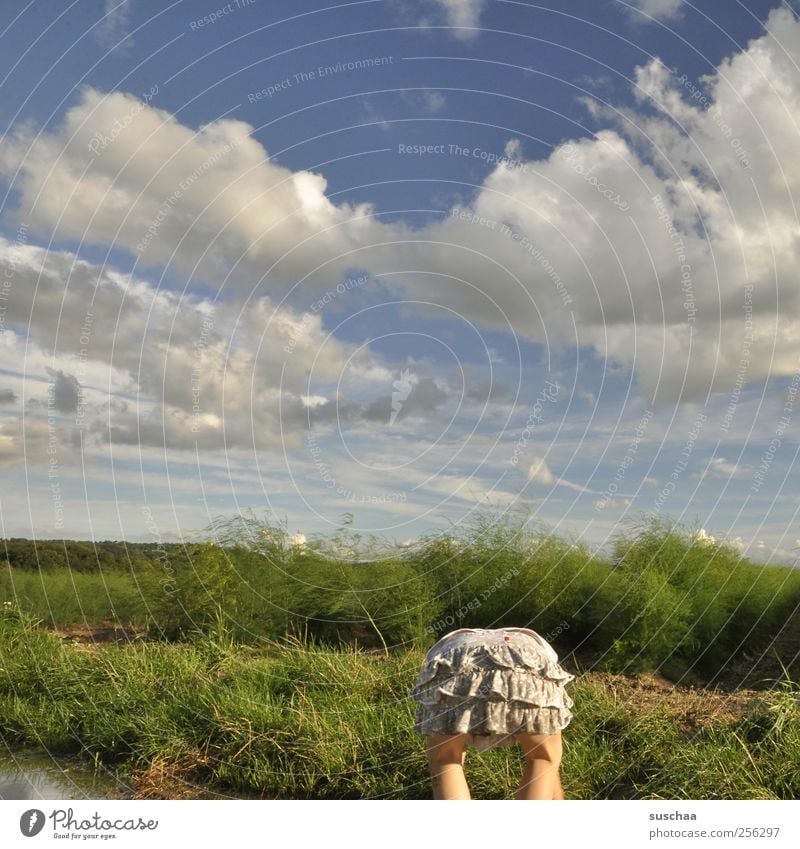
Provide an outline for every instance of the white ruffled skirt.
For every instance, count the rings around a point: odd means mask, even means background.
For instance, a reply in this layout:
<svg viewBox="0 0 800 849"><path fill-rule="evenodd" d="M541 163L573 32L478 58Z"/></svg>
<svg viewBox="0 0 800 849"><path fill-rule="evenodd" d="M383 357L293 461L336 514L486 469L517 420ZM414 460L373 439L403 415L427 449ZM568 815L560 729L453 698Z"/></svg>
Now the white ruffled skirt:
<svg viewBox="0 0 800 849"><path fill-rule="evenodd" d="M558 655L541 636L526 628L460 629L441 638L428 652L425 662L409 695L417 704L414 728L420 735L469 733L468 744L481 751L515 743L514 735L521 733L554 734L566 727L572 718L573 701L563 686L575 678L558 664Z"/></svg>

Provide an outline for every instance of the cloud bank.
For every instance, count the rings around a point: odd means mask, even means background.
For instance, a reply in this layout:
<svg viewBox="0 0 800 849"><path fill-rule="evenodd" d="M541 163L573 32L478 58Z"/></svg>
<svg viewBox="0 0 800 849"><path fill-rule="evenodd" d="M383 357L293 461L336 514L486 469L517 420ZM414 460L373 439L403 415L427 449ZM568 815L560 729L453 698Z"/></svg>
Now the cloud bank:
<svg viewBox="0 0 800 849"><path fill-rule="evenodd" d="M423 318L444 309L484 329L501 330L573 360L576 347L629 372L654 405L704 399L710 393L791 374L800 367L800 226L794 200L800 190L800 22L786 8L772 11L764 35L721 63L714 73L697 82L654 59L636 71L637 108L610 107L593 101L585 103L598 128L594 136L558 145L545 160L520 160L518 140L510 139L470 201L454 207L438 221L416 230L403 223L381 223L370 204L333 204L321 173L293 171L272 161L251 126L242 121L224 119L192 129L170 114L124 92L104 93L85 87L58 127L17 126L0 153L0 171L17 193L19 215L35 234L47 238L123 248L137 258L138 281L123 282L106 268L98 282L96 271L62 254L40 255L29 246L10 308L25 326L36 290L36 311L28 333L42 350L74 345L58 328L57 316L63 299L63 327L79 327L88 292L107 310L114 329L107 339L94 338L92 357L110 356L113 338L125 339L129 355L114 349L114 369L139 376L129 389L160 379L147 390L160 398L151 421L176 434L192 392L185 379L198 331L198 302L142 287L143 274L166 265L232 293L220 321L239 322L234 346L213 334L199 356L205 373L224 372L233 389L222 399L222 382L206 391L202 437L219 431L223 418L236 439L283 445L288 435L278 427L281 373L296 398L279 421L301 420L307 406L302 383L309 359L326 350L325 367L333 378L350 353L327 336L317 315L279 305L291 286L307 289L309 301L354 268L366 268L386 291L433 307L409 306ZM148 439L148 432L135 430L131 413L120 412L111 430L120 439ZM424 383L426 395L416 400L428 410L437 408L442 387ZM238 406L253 403L260 433L234 432L251 421ZM367 406L365 420L383 413L390 400L386 391ZM475 4L449 4L461 21L478 8ZM69 397L69 385L62 385L60 397Z"/></svg>

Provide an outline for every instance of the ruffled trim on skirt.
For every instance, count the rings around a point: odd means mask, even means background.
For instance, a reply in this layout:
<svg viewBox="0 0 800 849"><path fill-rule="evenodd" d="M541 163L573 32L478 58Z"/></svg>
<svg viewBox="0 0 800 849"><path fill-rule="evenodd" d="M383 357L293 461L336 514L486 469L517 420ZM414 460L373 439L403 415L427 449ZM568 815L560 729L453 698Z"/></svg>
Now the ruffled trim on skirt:
<svg viewBox="0 0 800 849"><path fill-rule="evenodd" d="M473 641L459 644L429 654L409 695L417 704L414 728L420 735L470 733L470 745L482 750L515 743L512 735L520 733L555 734L571 722L573 702L563 686L575 678L548 654L531 642L515 640L514 644Z"/></svg>

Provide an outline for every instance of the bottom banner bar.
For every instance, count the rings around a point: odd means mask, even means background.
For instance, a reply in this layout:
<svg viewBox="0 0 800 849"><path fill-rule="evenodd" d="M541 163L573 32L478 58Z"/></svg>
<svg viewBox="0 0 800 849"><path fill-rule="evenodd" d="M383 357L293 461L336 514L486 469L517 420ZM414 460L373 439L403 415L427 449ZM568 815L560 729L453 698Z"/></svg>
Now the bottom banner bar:
<svg viewBox="0 0 800 849"><path fill-rule="evenodd" d="M656 801L472 801L452 802L363 800L359 801L289 800L269 801L233 800L150 801L106 800L46 801L0 801L0 846L32 846L38 843L91 841L120 846L176 846L178 841L190 841L193 847L225 847L233 845L284 845L352 849L362 840L424 847L451 845L456 839L486 846L511 841L540 846L609 845L619 849L659 846L681 847L708 844L715 847L795 847L800 845L800 802L767 800L674 802Z"/></svg>

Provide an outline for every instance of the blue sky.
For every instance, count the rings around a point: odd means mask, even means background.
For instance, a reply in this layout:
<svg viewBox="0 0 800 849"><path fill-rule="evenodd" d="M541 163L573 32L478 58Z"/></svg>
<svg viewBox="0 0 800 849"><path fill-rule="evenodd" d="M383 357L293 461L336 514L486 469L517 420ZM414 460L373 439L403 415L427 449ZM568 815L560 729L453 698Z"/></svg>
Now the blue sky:
<svg viewBox="0 0 800 849"><path fill-rule="evenodd" d="M3 536L147 540L189 537L217 517L249 509L287 521L291 532L331 534L349 512L355 529L402 543L468 521L475 511L528 509L534 520L597 547L641 514L666 516L731 541L756 559L792 562L800 545L796 521L800 325L797 275L800 229L797 216L800 23L790 3L657 0L532 3L468 0L206 3L98 2L25 6L2 32L0 283L0 514Z"/></svg>

